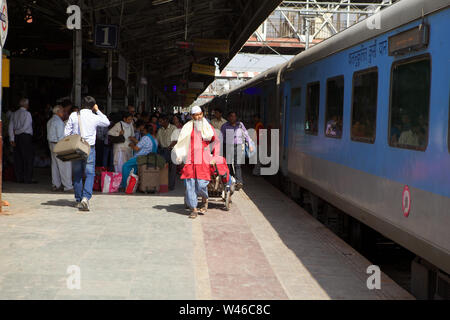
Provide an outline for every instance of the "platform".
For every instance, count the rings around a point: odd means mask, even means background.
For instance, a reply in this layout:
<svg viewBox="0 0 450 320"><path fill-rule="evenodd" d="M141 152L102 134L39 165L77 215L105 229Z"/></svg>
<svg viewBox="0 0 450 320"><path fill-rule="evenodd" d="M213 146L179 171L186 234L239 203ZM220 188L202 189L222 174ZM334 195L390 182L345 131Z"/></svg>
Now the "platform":
<svg viewBox="0 0 450 320"><path fill-rule="evenodd" d="M27 185L5 183L3 198L11 203L7 215L0 216L0 299L412 299L411 295L383 274L380 290L369 290L366 285L367 278L366 269L371 263L262 178L247 176L245 189L235 193L231 211L224 212L222 203L212 201L208 213L191 221L183 204L183 192L181 182L175 191L159 195L119 195L95 194L91 202L92 212L80 213L73 206L73 194L51 193L49 184ZM67 267L76 264L81 270L81 290L67 288Z"/></svg>

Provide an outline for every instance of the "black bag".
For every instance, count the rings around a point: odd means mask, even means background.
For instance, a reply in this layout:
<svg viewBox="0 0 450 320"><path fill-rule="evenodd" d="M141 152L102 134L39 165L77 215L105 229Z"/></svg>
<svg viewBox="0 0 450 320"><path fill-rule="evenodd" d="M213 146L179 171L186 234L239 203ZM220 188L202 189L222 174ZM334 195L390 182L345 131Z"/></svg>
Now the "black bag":
<svg viewBox="0 0 450 320"><path fill-rule="evenodd" d="M124 143L125 141L125 139L124 135L115 136L109 135L108 136L108 140L109 144L115 144ZM123 127L121 121L120 124L123 132Z"/></svg>

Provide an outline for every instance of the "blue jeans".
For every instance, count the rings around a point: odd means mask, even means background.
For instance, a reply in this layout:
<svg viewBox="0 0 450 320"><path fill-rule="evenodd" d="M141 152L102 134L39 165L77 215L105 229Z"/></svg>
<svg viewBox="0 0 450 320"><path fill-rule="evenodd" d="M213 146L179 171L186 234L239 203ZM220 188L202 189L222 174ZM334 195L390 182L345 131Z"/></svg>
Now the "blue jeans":
<svg viewBox="0 0 450 320"><path fill-rule="evenodd" d="M95 178L95 146L91 146L90 152L89 156L87 160L81 160L72 162L73 173L75 197L76 201L79 202L85 197L89 200L92 196L94 180ZM83 176L85 173L86 179L83 186Z"/></svg>
<svg viewBox="0 0 450 320"><path fill-rule="evenodd" d="M197 197L200 196L204 198L208 198L208 191L207 187L210 181L206 180L196 179L184 179L185 189L186 187L185 196L185 201L189 208L192 209L196 208L198 204L198 200Z"/></svg>

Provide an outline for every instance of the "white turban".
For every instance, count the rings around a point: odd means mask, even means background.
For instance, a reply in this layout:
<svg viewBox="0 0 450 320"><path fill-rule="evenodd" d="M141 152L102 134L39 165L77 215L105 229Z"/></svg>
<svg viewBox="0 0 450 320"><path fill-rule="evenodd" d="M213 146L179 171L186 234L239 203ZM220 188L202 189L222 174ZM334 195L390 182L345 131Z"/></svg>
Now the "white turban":
<svg viewBox="0 0 450 320"><path fill-rule="evenodd" d="M191 112L189 113L194 114L201 113L202 111L200 107L199 106L195 106L191 108Z"/></svg>

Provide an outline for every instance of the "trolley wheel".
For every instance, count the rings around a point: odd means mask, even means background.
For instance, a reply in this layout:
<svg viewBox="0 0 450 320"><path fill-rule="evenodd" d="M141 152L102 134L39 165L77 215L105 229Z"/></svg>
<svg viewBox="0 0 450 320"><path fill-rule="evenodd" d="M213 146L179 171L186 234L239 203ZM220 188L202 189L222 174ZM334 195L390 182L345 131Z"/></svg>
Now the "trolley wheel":
<svg viewBox="0 0 450 320"><path fill-rule="evenodd" d="M225 205L226 211L229 211L231 203L231 192L229 189L227 192L226 190L225 201Z"/></svg>

